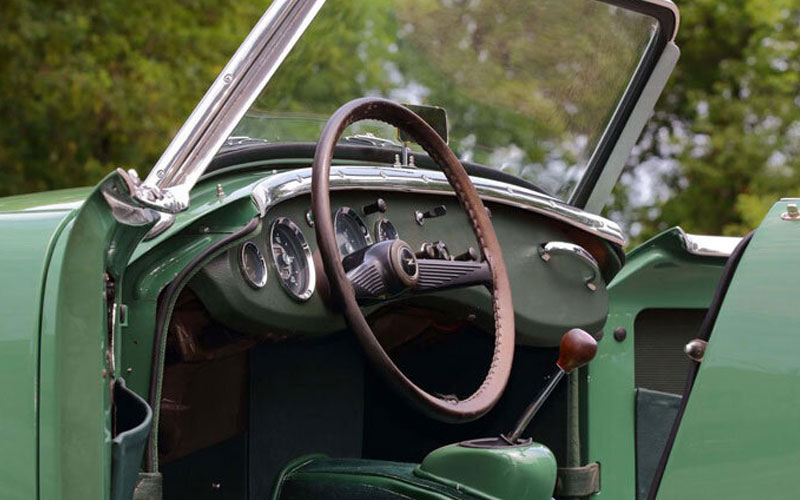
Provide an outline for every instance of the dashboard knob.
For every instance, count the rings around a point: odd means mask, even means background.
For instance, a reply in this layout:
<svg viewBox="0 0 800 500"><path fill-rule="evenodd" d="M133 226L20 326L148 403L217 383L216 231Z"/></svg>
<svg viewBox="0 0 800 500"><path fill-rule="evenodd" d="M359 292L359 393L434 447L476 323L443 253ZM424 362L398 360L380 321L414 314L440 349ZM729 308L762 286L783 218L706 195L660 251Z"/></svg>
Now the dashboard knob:
<svg viewBox="0 0 800 500"><path fill-rule="evenodd" d="M378 212L382 213L386 212L387 208L386 201L379 197L376 201L368 205L363 206L362 209L364 216L369 215Z"/></svg>
<svg viewBox="0 0 800 500"><path fill-rule="evenodd" d="M415 255L418 259L432 259L436 257L436 250L433 244L427 242L422 244L420 251L416 252Z"/></svg>
<svg viewBox="0 0 800 500"><path fill-rule="evenodd" d="M469 247L466 251L459 255L455 256L453 260L458 261L480 261L480 255L478 251L473 247Z"/></svg>
<svg viewBox="0 0 800 500"><path fill-rule="evenodd" d="M436 258L444 260L450 260L451 255L446 245L443 241L437 241L433 243L433 246Z"/></svg>

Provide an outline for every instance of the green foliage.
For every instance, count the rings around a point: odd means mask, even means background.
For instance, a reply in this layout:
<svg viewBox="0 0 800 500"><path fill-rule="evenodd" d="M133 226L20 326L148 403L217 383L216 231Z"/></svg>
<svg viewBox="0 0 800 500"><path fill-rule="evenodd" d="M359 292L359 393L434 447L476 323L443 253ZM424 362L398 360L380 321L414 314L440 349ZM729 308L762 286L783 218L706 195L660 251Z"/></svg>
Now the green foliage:
<svg viewBox="0 0 800 500"><path fill-rule="evenodd" d="M524 177L556 194L567 196L570 187L568 170L583 168L648 42L653 24L650 18L585 0L556 0L533 2L525 0L461 1L419 0L375 0L363 3L344 0L330 0L258 100L263 119L246 121L237 134L272 138L298 137L298 121L291 122L291 131L276 132L276 112L309 114L325 117L347 100L366 95L378 95L405 102L443 106L449 114L451 145L458 155ZM318 134L319 123L309 123L303 140L314 140Z"/></svg>
<svg viewBox="0 0 800 500"><path fill-rule="evenodd" d="M649 126L626 174L630 179L644 180L670 188L654 206L646 204L635 210L623 209L633 184L619 186L611 212L625 220L643 223L639 240L675 224L688 231L709 234L742 235L756 227L773 203L780 198L800 195L800 0L688 0L680 3L682 23L677 42L683 51L677 70L659 104L656 116ZM660 162L647 161L655 158L671 160L674 167L660 174L651 169Z"/></svg>
<svg viewBox="0 0 800 500"><path fill-rule="evenodd" d="M134 167L146 173L263 10L263 3L228 0L131 1L3 0L0 4L0 188L0 195L91 184L115 167Z"/></svg>
<svg viewBox="0 0 800 500"><path fill-rule="evenodd" d="M491 161L494 148L513 144L526 158L510 170L541 181L545 162L572 163L580 158L551 155L552 142L567 129L592 134L592 124L605 119L604 100L613 99L620 75L606 55L619 53L638 28L635 22L620 23L614 29L598 30L589 11L571 17L581 36L564 37L557 22L542 18L546 36L563 38L562 53L536 52L538 44L524 38L531 21L513 13L528 0L502 0L502 10L489 2L382 0L363 2L331 0L259 101L260 108L322 117L347 100L364 95L396 95L398 88L412 83L424 86L423 102L448 106L455 148L479 161ZM118 1L4 0L0 8L0 195L91 184L115 167L132 167L145 174L268 3L237 0ZM633 229L638 240L677 223L692 232L739 235L756 226L774 200L800 192L800 0L683 0L679 41L683 56L654 117L638 145L607 213ZM559 87L559 60L595 45L595 61L573 61L582 72L566 87ZM457 51L471 22L502 14L509 22L505 30L473 30L467 50ZM451 5L447 30L429 11ZM567 115L560 103L573 99L586 113ZM563 1L564 11L576 10L575 0ZM407 33L410 18L422 19ZM394 71L402 77L399 82L386 77ZM582 9L597 9L598 4L587 3Z"/></svg>

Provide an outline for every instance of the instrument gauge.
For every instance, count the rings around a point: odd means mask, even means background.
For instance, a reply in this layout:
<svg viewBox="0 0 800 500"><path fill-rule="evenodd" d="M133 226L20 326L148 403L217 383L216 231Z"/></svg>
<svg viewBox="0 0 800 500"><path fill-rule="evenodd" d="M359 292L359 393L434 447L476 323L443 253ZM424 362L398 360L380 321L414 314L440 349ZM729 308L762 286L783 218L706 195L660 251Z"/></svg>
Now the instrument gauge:
<svg viewBox="0 0 800 500"><path fill-rule="evenodd" d="M315 273L311 250L303 234L298 226L288 218L281 217L274 220L271 226L269 238L270 242L272 261L277 272L278 279L285 291L294 299L300 301L306 301L312 296L315 286Z"/></svg>
<svg viewBox="0 0 800 500"><path fill-rule="evenodd" d="M252 242L247 242L242 245L240 255L240 268L245 280L252 288L259 289L264 287L267 281L267 271L266 262L263 255L256 245Z"/></svg>
<svg viewBox="0 0 800 500"><path fill-rule="evenodd" d="M393 223L389 219L385 218L381 218L380 220L376 222L374 231L376 240L379 242L390 240L394 240L399 239L399 235L397 230Z"/></svg>
<svg viewBox="0 0 800 500"><path fill-rule="evenodd" d="M336 241L340 255L342 258L355 252L372 244L372 240L368 230L363 221L354 210L348 207L342 207L335 213L334 222Z"/></svg>

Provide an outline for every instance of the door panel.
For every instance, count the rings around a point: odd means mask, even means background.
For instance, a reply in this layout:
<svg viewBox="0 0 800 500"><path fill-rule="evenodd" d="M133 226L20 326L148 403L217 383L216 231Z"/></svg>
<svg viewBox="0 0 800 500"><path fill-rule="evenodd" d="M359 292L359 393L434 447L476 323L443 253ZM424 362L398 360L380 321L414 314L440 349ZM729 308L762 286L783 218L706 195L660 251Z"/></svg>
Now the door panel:
<svg viewBox="0 0 800 500"><path fill-rule="evenodd" d="M786 211L786 201L781 201L774 206L756 232L737 268L721 307L677 432L656 497L660 500L692 498L723 498L730 500L759 498L782 499L797 498L797 474L800 461L800 433L796 430L800 417L800 318L797 304L800 228L795 221L783 220L780 215Z"/></svg>

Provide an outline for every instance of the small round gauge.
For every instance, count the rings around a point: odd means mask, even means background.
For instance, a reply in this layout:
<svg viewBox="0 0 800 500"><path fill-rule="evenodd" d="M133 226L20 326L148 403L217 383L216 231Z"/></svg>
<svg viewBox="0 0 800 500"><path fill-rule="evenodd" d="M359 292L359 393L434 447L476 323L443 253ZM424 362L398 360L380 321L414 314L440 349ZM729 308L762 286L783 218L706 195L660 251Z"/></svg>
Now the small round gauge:
<svg viewBox="0 0 800 500"><path fill-rule="evenodd" d="M240 259L240 268L247 283L252 287L258 289L264 287L267 281L267 271L265 259L261 252L253 242L247 242L241 246Z"/></svg>
<svg viewBox="0 0 800 500"><path fill-rule="evenodd" d="M382 218L376 222L374 231L376 240L379 242L390 240L394 240L399 239L399 235L397 230L393 223L389 219L385 218Z"/></svg>
<svg viewBox="0 0 800 500"><path fill-rule="evenodd" d="M366 226L363 221L354 210L348 207L342 207L335 213L334 222L336 240L341 257L344 257L370 245L372 240Z"/></svg>
<svg viewBox="0 0 800 500"><path fill-rule="evenodd" d="M312 296L315 286L315 273L311 250L299 227L289 219L281 217L274 220L270 230L270 243L273 263L276 269L280 283L290 296L296 300L303 301L307 300Z"/></svg>

